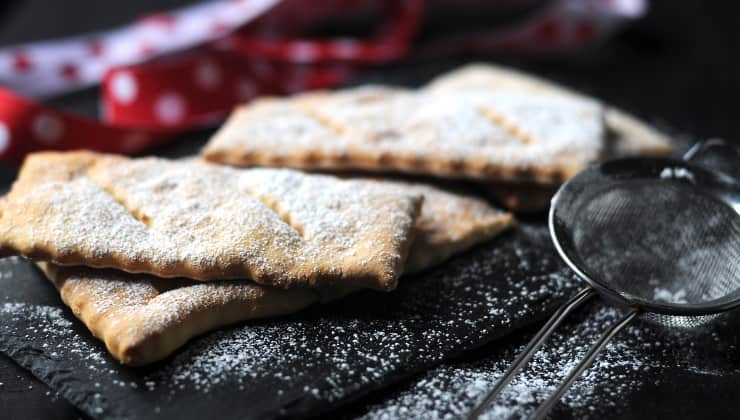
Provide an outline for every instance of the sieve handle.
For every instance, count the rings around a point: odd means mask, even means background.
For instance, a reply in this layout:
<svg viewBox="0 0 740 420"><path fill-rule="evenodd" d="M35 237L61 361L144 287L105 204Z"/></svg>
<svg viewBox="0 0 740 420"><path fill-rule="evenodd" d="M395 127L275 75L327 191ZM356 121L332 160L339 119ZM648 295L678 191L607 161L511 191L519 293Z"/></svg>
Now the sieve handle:
<svg viewBox="0 0 740 420"><path fill-rule="evenodd" d="M683 156L683 160L690 162L695 159L708 150L713 149L723 149L723 153L728 151L733 152L736 156L740 153L740 149L738 146L721 139L708 139L695 143Z"/></svg>
<svg viewBox="0 0 740 420"><path fill-rule="evenodd" d="M608 343L611 339L634 320L639 314L639 310L633 310L628 313L620 320L607 330L589 350L585 356L577 366L573 368L564 381L558 386L554 392L545 402L540 405L534 413L530 416L530 420L540 420L544 419L553 406L557 403L570 386L593 362L598 354Z"/></svg>
<svg viewBox="0 0 740 420"><path fill-rule="evenodd" d="M480 404L475 407L468 417L469 420L477 419L483 412L488 405L497 398L501 391L510 383L513 378L532 357L551 334L573 310L595 295L593 287L587 286L575 295L558 309L542 328L541 328L515 360Z"/></svg>
<svg viewBox="0 0 740 420"><path fill-rule="evenodd" d="M728 147L729 145L725 140L719 139L714 138L700 141L696 143L682 156L685 161L691 161L703 152L708 149L716 147Z"/></svg>

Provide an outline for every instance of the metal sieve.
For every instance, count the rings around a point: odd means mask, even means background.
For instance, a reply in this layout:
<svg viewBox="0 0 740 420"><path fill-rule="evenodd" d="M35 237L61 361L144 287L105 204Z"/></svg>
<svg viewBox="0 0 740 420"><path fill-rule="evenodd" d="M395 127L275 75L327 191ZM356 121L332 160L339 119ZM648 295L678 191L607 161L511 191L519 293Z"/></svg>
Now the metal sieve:
<svg viewBox="0 0 740 420"><path fill-rule="evenodd" d="M628 313L605 332L550 396L530 418L543 419L570 386L593 361L609 340L637 317L667 328L693 328L701 326L721 313L740 306L740 184L736 178L689 163L710 148L721 148L724 160L731 159L730 167L740 167L737 149L725 143L714 140L694 146L681 160L658 158L626 158L598 164L582 172L564 184L552 199L549 215L549 230L557 251L565 262L588 285L560 308L535 336L479 406L471 413L470 418L477 418L530 359L552 332L575 308L595 295L610 303L629 308Z"/></svg>

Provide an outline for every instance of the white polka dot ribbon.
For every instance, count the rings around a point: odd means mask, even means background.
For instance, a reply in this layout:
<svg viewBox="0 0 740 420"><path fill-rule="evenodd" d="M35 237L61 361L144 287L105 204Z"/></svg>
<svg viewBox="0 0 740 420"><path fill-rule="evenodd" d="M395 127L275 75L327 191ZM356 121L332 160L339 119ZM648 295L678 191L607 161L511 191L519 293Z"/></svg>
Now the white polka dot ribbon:
<svg viewBox="0 0 740 420"><path fill-rule="evenodd" d="M19 161L26 154L35 150L84 148L113 153L131 153L173 139L178 132L219 121L237 104L262 94L283 94L338 85L366 63L381 63L401 58L413 52L412 41L423 21L424 0L263 0L217 0L204 2L168 12L149 15L121 28L79 37L0 48L0 136L0 160ZM585 45L601 38L624 20L638 16L643 12L645 0L554 0L525 22L508 30L441 41L421 48L424 54L439 54L465 50L490 51L551 52ZM302 37L311 26L327 18L379 9L382 18L377 34L369 39L345 38L315 40ZM102 83L101 121L76 116L51 108L26 97L43 98ZM457 7L453 0L448 0L448 7Z"/></svg>

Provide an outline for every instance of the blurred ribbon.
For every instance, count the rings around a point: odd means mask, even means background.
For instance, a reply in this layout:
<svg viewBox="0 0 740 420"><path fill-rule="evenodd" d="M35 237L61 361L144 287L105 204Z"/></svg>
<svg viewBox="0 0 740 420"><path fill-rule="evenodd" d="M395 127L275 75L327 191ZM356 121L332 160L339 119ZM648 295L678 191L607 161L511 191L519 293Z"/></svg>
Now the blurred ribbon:
<svg viewBox="0 0 740 420"><path fill-rule="evenodd" d="M543 3L531 17L505 29L439 40L419 47L412 44L423 23L425 9L441 0L319 0L304 2L297 0L216 0L144 17L128 25L108 31L62 39L0 48L0 113L0 160L19 162L28 152L43 149L86 149L129 154L172 139L178 132L221 121L235 105L264 94L284 94L339 85L364 65L386 63L416 53L438 55L456 52L488 52L547 53L576 49L604 38L623 21L640 16L645 10L644 0L557 0ZM80 117L45 106L37 100L101 83L101 120ZM310 27L348 15L378 16L374 33L366 38L306 38ZM447 7L477 7L483 3L469 0L460 2L447 1Z"/></svg>

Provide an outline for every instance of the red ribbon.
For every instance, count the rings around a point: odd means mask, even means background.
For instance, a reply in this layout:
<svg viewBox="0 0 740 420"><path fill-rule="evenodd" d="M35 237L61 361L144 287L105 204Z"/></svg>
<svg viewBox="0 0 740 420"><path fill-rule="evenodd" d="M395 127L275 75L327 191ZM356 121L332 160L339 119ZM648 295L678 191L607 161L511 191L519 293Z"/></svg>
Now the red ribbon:
<svg viewBox="0 0 740 420"><path fill-rule="evenodd" d="M168 141L177 133L199 126L218 123L236 105L259 95L278 94L335 86L345 80L356 67L356 63L379 63L398 58L407 52L422 13L423 0L382 1L386 24L379 30L376 38L365 40L324 40L267 39L251 28L272 19L279 8L274 9L240 31L205 45L198 51L133 65L115 67L108 70L102 80L102 121L76 116L27 99L5 88L0 88L0 160L18 162L29 152L46 149L87 149L113 153L133 153ZM144 17L142 22L166 26L173 23L165 13ZM31 66L26 56L17 54L18 67ZM71 64L63 70L72 79L78 70ZM301 2L292 2L294 8ZM97 44L91 43L91 52Z"/></svg>
<svg viewBox="0 0 740 420"><path fill-rule="evenodd" d="M203 5L207 7L253 7L263 12L235 31L228 15L202 23L209 25L205 42L196 50L136 64L111 66L101 78L102 108L101 121L72 115L24 98L8 89L0 88L0 160L18 162L29 152L44 149L86 149L117 153L134 153L170 140L179 132L221 121L234 106L260 95L279 94L337 86L363 65L383 63L406 56L418 31L424 10L424 0L323 0L310 2L282 1L265 12L259 8L272 3L268 0L233 0L234 6L223 0ZM610 11L616 16L621 16L613 6L622 0L555 0L552 6L522 25L502 33L453 41L433 48L439 53L464 50L493 50L510 49L542 51L582 45L590 42L611 23L609 19L587 20ZM380 19L374 35L368 38L306 39L304 35L309 27L328 18L354 13L365 14L379 11ZM179 19L194 18L199 6L192 6L191 10L149 15L128 27L161 37L175 29ZM57 65L55 76L72 88L83 85L85 73L90 67L83 62L63 62ZM34 69L34 56L20 47L13 50L6 68L20 81ZM107 46L99 39L93 38L58 42L44 51L83 46L88 57L101 57ZM129 52L142 57L159 55L156 45L142 41ZM594 10L584 12L571 8L574 2L588 3ZM104 36L116 36L113 31Z"/></svg>

